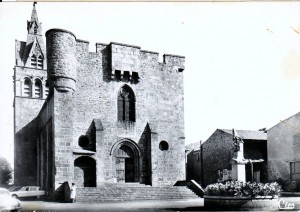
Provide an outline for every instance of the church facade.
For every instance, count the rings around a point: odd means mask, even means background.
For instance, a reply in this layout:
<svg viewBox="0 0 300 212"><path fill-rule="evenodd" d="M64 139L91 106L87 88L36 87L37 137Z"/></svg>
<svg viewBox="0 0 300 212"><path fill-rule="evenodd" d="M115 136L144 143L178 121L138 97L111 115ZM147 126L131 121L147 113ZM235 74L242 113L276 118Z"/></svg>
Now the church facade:
<svg viewBox="0 0 300 212"><path fill-rule="evenodd" d="M157 52L143 50L138 46L112 42L108 44L96 43L96 52L89 52L89 42L79 39L71 32L61 29L51 29L46 32L46 49L43 40L41 24L38 20L36 9L34 4L31 19L27 24L28 36L26 42L16 41L16 61L14 79L15 92L14 105L15 143L15 184L24 185L38 185L53 195L63 182L75 182L78 187L99 187L104 184L137 183L155 186L172 185L179 180L185 180L185 147L183 74L185 58L181 56L167 54L163 55L163 62L159 62Z"/></svg>

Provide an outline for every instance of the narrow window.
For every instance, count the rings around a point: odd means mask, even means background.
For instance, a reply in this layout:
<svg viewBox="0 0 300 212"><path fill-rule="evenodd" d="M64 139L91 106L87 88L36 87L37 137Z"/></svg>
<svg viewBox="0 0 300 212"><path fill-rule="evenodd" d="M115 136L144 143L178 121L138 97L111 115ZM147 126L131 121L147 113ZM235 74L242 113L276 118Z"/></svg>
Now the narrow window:
<svg viewBox="0 0 300 212"><path fill-rule="evenodd" d="M36 55L33 54L31 58L31 65L34 67L38 66L37 65L37 59Z"/></svg>
<svg viewBox="0 0 300 212"><path fill-rule="evenodd" d="M130 121L135 122L135 98L134 94L132 90L129 86L125 85L120 90L118 96L118 120L123 121Z"/></svg>
<svg viewBox="0 0 300 212"><path fill-rule="evenodd" d="M35 24L34 29L34 34L38 33L37 32L37 28L38 28Z"/></svg>
<svg viewBox="0 0 300 212"><path fill-rule="evenodd" d="M37 63L38 67L38 68L43 69L43 59L41 55L38 57Z"/></svg>
<svg viewBox="0 0 300 212"><path fill-rule="evenodd" d="M35 93L35 97L38 98L42 98L42 91L41 87L42 89L41 82L40 80L36 80L35 83L35 91L34 89Z"/></svg>
<svg viewBox="0 0 300 212"><path fill-rule="evenodd" d="M297 162L291 162L290 165L291 176L291 180L295 181L300 180L300 161L295 161Z"/></svg>
<svg viewBox="0 0 300 212"><path fill-rule="evenodd" d="M23 96L24 95L26 97L30 97L31 95L31 82L27 77L24 82Z"/></svg>
<svg viewBox="0 0 300 212"><path fill-rule="evenodd" d="M46 82L45 87L45 97L47 97L49 93L49 86L48 82Z"/></svg>

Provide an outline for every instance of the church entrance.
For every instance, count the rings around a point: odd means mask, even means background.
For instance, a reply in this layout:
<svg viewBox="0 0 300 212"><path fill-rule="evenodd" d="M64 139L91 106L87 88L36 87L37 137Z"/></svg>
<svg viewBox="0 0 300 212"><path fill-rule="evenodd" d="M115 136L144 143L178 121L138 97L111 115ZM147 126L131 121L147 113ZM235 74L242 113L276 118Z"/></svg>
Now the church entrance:
<svg viewBox="0 0 300 212"><path fill-rule="evenodd" d="M74 162L74 178L75 182L78 187L96 187L96 164L95 160L91 158L86 156L84 156L77 158Z"/></svg>
<svg viewBox="0 0 300 212"><path fill-rule="evenodd" d="M114 150L115 161L116 177L117 182L122 183L138 182L140 181L139 176L139 153L137 147L131 143L130 144L128 141L123 143L123 142L118 145L117 146Z"/></svg>

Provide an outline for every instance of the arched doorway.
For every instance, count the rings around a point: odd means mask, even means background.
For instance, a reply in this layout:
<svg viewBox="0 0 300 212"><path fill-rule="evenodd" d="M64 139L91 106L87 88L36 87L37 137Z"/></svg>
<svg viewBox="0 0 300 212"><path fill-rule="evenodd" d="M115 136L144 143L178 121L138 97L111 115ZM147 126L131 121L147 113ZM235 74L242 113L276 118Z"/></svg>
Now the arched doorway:
<svg viewBox="0 0 300 212"><path fill-rule="evenodd" d="M112 153L115 158L115 166L116 176L117 182L122 183L139 182L140 180L140 151L138 147L133 141L127 140L123 140L118 142L113 146Z"/></svg>
<svg viewBox="0 0 300 212"><path fill-rule="evenodd" d="M96 187L96 162L95 160L91 158L86 156L84 156L77 158L74 162L74 180L78 187Z"/></svg>

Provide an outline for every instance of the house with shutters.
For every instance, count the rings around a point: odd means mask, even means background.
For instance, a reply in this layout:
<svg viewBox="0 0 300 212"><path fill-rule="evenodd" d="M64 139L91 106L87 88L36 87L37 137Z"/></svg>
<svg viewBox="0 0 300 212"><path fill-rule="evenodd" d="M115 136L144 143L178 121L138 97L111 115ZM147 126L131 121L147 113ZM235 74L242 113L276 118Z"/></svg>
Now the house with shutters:
<svg viewBox="0 0 300 212"><path fill-rule="evenodd" d="M287 182L294 182L294 189L296 189L296 182L300 180L300 111L292 116L280 122L274 126L268 129L268 165L269 179L274 181L280 179Z"/></svg>

